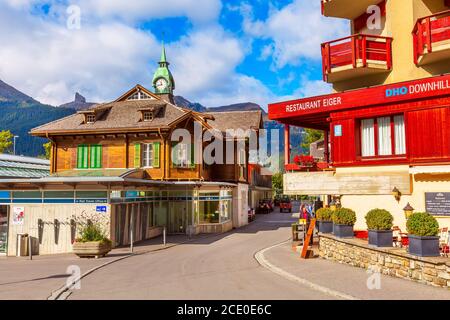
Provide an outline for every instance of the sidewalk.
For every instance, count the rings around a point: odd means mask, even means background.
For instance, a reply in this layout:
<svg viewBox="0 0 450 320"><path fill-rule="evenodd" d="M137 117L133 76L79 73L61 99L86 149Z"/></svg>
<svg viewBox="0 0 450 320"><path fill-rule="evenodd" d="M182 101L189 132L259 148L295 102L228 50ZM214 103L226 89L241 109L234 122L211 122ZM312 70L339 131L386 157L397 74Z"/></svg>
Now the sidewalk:
<svg viewBox="0 0 450 320"><path fill-rule="evenodd" d="M99 259L81 259L73 254L50 255L44 256L34 256L32 262L26 257L0 257L0 300L39 300L46 299L51 295L52 291L57 290L65 284L69 274L66 273L69 266L79 266L82 274L93 268L97 267L104 264L130 255L130 247L113 249L107 257ZM187 236L181 235L168 236L166 247L162 243L162 237L160 237L136 244L134 248L134 255L142 254L167 249L180 244L204 238L208 236L203 235L192 237L191 241Z"/></svg>
<svg viewBox="0 0 450 320"><path fill-rule="evenodd" d="M267 250L264 254L265 259L271 264L281 269L288 274L308 281L318 286L325 287L333 291L359 299L368 300L407 300L423 299L428 300L441 299L450 300L450 290L425 285L406 280L381 275L381 289L368 290L367 282L371 274L367 270L333 262L317 258L305 260L300 258L300 253L293 251L290 242Z"/></svg>

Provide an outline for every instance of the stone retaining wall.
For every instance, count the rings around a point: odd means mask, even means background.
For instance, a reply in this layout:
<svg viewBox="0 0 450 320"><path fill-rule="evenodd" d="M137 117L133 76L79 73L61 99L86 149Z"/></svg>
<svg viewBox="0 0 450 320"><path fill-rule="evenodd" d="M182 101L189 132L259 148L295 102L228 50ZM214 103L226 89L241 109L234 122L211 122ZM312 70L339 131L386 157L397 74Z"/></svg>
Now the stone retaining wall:
<svg viewBox="0 0 450 320"><path fill-rule="evenodd" d="M340 239L330 235L325 235L321 234L319 242L319 256L325 259L347 264L354 266L368 269L379 272L383 274L414 281L429 285L450 288L450 259L441 257L433 258L422 258L409 255L404 248L373 248L368 246L367 241L356 239Z"/></svg>

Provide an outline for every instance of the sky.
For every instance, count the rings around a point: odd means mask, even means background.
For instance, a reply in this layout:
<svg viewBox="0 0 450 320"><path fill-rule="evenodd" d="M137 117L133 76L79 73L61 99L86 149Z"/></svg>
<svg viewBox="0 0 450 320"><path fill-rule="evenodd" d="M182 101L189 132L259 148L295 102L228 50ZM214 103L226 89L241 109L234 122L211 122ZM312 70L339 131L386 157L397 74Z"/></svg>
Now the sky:
<svg viewBox="0 0 450 320"><path fill-rule="evenodd" d="M150 89L152 78L161 54L161 42L165 42L170 66L176 82L175 94L210 107L253 101L266 109L269 103L323 94L331 91L330 87L322 81L320 43L349 35L349 23L343 20L321 17L320 0L251 0L245 1L227 0L0 0L0 79L6 82L43 103L59 105L73 100L75 92L79 92L90 101L101 102L114 100L138 83Z"/></svg>

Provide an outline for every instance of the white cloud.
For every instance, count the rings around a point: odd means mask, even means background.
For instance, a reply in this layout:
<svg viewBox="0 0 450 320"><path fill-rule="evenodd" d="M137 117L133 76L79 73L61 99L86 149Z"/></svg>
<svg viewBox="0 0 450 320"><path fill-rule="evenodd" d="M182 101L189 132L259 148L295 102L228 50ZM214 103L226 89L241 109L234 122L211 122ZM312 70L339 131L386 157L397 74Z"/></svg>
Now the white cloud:
<svg viewBox="0 0 450 320"><path fill-rule="evenodd" d="M146 20L154 18L179 17L186 17L194 23L203 23L213 21L217 18L220 13L222 5L220 0L166 0L162 1L150 0L94 0L79 0L78 3L83 11L89 15L93 14L103 17L101 18L112 17L129 21L132 20Z"/></svg>
<svg viewBox="0 0 450 320"><path fill-rule="evenodd" d="M252 12L245 4L241 9L241 13L244 18L243 28L246 33L254 37L263 39L267 39L272 42L262 50L261 57L265 59L269 58L271 53L275 68L282 68L287 65L299 65L303 59L319 60L321 55L320 50L320 44L326 41L335 39L349 34L349 26L347 22L341 20L326 18L321 15L320 5L320 1L300 0L295 0L294 2L280 9L272 8L266 21L254 20Z"/></svg>
<svg viewBox="0 0 450 320"><path fill-rule="evenodd" d="M98 100L112 99L118 96L122 92L138 82L146 84L151 81L151 70L148 64L149 59L158 59L159 45L152 35L124 25L113 23L84 27L80 30L69 30L65 28L65 24L53 23L34 16L0 6L0 41L2 45L0 52L0 78L41 101L45 103L57 105L71 100L75 91L81 92L91 100Z"/></svg>

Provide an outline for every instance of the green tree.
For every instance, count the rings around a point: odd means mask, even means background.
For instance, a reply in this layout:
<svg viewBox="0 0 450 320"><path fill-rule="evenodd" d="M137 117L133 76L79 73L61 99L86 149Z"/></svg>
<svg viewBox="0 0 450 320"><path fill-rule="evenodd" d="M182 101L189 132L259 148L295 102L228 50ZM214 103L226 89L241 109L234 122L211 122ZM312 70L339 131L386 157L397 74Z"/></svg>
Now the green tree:
<svg viewBox="0 0 450 320"><path fill-rule="evenodd" d="M309 153L310 146L311 144L324 138L324 134L323 131L311 129L305 129L301 146L304 152Z"/></svg>
<svg viewBox="0 0 450 320"><path fill-rule="evenodd" d="M43 157L46 159L50 159L52 143L50 140L49 142L48 142L44 144L43 143L43 147L45 151L45 155Z"/></svg>
<svg viewBox="0 0 450 320"><path fill-rule="evenodd" d="M281 173L275 173L272 177L272 187L275 192L275 195L279 195L283 194L283 174Z"/></svg>
<svg viewBox="0 0 450 320"><path fill-rule="evenodd" d="M9 130L4 130L0 132L0 153L3 153L10 149L13 143L12 141L14 136Z"/></svg>

